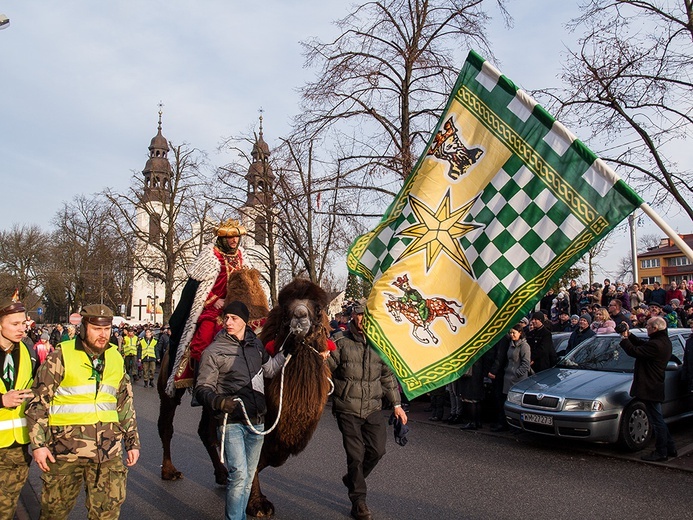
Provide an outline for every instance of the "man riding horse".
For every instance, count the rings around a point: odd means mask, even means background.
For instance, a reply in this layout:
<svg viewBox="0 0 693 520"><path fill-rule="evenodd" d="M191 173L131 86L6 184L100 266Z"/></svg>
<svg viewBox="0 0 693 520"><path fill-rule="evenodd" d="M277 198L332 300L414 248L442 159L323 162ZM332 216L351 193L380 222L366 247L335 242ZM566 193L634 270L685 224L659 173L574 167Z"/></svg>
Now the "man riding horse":
<svg viewBox="0 0 693 520"><path fill-rule="evenodd" d="M400 277L399 276L393 284L404 292L404 295L398 298L399 301L406 305L413 305L417 310L422 322L426 323L430 312L426 300L417 289L412 288L409 282L407 273Z"/></svg>

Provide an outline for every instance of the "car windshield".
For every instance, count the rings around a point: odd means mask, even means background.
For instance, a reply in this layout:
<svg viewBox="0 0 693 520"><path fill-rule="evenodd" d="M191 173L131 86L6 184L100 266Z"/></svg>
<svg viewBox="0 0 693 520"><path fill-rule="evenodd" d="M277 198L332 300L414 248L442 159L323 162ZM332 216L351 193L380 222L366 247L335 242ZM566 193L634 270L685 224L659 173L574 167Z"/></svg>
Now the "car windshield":
<svg viewBox="0 0 693 520"><path fill-rule="evenodd" d="M557 367L564 368L575 368L589 370L621 372L632 372L634 365L634 358L627 355L620 346L620 337L593 336L579 345L558 363Z"/></svg>

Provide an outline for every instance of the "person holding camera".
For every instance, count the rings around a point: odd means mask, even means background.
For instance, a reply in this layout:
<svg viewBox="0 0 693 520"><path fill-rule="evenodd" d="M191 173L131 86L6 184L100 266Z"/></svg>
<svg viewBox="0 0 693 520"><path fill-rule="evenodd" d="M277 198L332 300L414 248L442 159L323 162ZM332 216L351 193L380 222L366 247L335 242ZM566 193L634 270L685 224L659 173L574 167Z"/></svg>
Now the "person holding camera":
<svg viewBox="0 0 693 520"><path fill-rule="evenodd" d="M45 520L68 518L83 484L87 494L86 503L89 518L117 519L126 494L127 468L123 465L122 444L125 444L127 466L133 466L139 458L140 443L130 380L125 371L124 361L116 346L109 343L113 314L109 308L101 304L87 305L81 310L82 321L78 335L72 340L62 342L61 347L48 355L45 362L38 369L33 388L34 396L25 410L34 460L42 471L41 518Z"/></svg>
<svg viewBox="0 0 693 520"><path fill-rule="evenodd" d="M672 344L668 335L666 321L660 317L653 317L648 320L646 326L648 339L642 339L630 334L628 325L624 322L617 325L617 331L623 338L619 344L628 355L635 358L633 381L630 391L630 395L640 400L645 404L649 420L653 427L655 438L655 450L651 453L642 457L643 461L663 462L678 455L673 439L664 420L661 407L665 397L665 371L672 354Z"/></svg>

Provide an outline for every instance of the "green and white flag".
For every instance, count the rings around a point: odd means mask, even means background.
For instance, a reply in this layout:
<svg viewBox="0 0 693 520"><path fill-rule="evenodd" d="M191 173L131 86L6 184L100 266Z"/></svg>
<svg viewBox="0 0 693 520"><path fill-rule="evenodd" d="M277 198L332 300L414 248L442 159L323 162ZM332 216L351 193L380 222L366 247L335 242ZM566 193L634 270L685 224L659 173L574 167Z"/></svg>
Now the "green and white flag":
<svg viewBox="0 0 693 520"><path fill-rule="evenodd" d="M409 397L415 397L456 379L522 317L532 309L545 290L597 242L643 202L638 195L602 161L522 90L474 52L470 52L443 114L424 153L376 229L355 239L348 253L348 270L372 283L364 325L370 343L394 370Z"/></svg>

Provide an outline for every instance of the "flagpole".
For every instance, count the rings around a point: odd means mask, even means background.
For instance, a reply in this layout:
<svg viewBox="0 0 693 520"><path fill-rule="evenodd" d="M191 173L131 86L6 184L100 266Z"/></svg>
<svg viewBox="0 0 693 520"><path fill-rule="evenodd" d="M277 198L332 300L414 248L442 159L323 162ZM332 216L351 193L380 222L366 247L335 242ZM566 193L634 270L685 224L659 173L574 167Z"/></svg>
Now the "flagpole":
<svg viewBox="0 0 693 520"><path fill-rule="evenodd" d="M665 233L688 258L693 264L693 251L677 233L657 214L654 211L648 204L643 202L640 206L644 213L650 217L655 224L659 226L661 230Z"/></svg>

